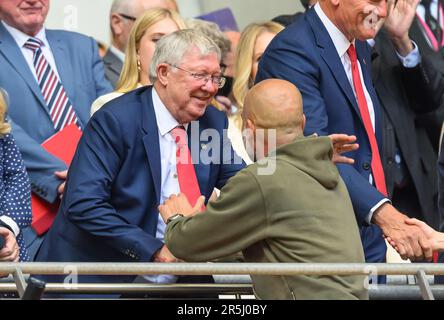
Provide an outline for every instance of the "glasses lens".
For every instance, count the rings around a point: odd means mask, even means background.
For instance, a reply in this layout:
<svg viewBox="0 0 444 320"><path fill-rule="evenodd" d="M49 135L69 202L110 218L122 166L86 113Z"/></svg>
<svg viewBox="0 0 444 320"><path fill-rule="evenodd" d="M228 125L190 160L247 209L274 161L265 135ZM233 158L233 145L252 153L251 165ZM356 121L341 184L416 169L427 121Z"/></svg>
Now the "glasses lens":
<svg viewBox="0 0 444 320"><path fill-rule="evenodd" d="M219 77L217 84L218 84L219 89L223 87L224 86L226 82L226 78L224 77Z"/></svg>

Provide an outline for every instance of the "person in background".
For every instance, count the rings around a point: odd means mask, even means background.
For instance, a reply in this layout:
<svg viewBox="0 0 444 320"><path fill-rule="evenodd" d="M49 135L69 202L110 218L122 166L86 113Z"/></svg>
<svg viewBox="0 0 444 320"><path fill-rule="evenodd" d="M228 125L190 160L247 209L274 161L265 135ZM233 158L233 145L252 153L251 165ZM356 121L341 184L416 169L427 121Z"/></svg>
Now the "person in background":
<svg viewBox="0 0 444 320"><path fill-rule="evenodd" d="M249 131L247 142L254 146L253 159L261 162L250 165L232 177L222 189L219 199L209 204L204 212L200 212L203 196L193 208L183 194L170 196L158 209L167 226L165 237L166 245L175 256L186 261L210 261L242 250L246 261L252 263L364 263L364 256L352 205L345 185L332 161L333 149L330 139L316 136L304 137L303 132L305 121L300 93L294 85L284 80L270 79L257 84L246 95L243 113L243 124ZM264 276L252 275L254 293L259 299L368 299L368 293L364 286L364 276ZM275 143L265 138L264 143L253 143L255 137L264 129L275 131ZM274 172L260 174L266 162L276 163Z"/></svg>
<svg viewBox="0 0 444 320"><path fill-rule="evenodd" d="M25 262L30 260L23 238L23 229L30 226L32 219L31 213L30 192L30 183L20 153L10 132L10 125L5 120L7 105L2 91L0 88L0 193L0 236L4 241L4 245L0 250L0 262L16 262L20 261Z"/></svg>
<svg viewBox="0 0 444 320"><path fill-rule="evenodd" d="M0 2L0 85L8 92L10 101L8 115L11 122L12 132L22 156L30 179L32 192L46 203L57 205L64 188L67 171L67 167L65 163L42 148L41 144L70 124L75 124L82 130L89 119L91 103L98 97L113 90L105 78L103 62L98 54L98 46L94 39L74 32L47 29L43 26L49 10L50 0L10 0ZM30 227L23 231L31 260L42 240Z"/></svg>
<svg viewBox="0 0 444 320"><path fill-rule="evenodd" d="M233 141L233 146L246 163L251 163L251 160L246 153L242 139L242 116L244 101L246 95L248 91L253 85L256 75L259 61L266 48L275 35L284 29L282 25L271 21L262 23L254 23L247 26L242 33L237 48L235 61L235 70L233 86L233 95L236 112L229 116L230 127L233 128L229 138Z"/></svg>
<svg viewBox="0 0 444 320"><path fill-rule="evenodd" d="M177 12L168 9L158 8L147 10L136 22L129 36L126 52L126 57L120 77L115 91L100 97L91 105L91 116L107 102L123 94L142 86L151 84L148 76L150 63L154 52L156 43L160 38L177 30L186 28L185 23Z"/></svg>
<svg viewBox="0 0 444 320"><path fill-rule="evenodd" d="M103 58L106 78L111 82L115 89L123 66L125 58L125 53L131 30L136 19L142 15L147 10L154 8L163 8L173 10L177 12L177 3L173 0L114 0L111 6L109 18L110 19L111 43Z"/></svg>
<svg viewBox="0 0 444 320"><path fill-rule="evenodd" d="M232 86L233 74L227 74L226 72L229 55L231 51L231 43L227 36L222 32L217 24L213 22L197 19L188 19L186 22L188 28L201 32L205 35L213 40L217 44L221 51L222 56L221 65L221 69L222 73L227 80L223 88L221 88L212 103L212 105L222 111L226 112L228 115L231 114L231 102L229 98L231 91Z"/></svg>

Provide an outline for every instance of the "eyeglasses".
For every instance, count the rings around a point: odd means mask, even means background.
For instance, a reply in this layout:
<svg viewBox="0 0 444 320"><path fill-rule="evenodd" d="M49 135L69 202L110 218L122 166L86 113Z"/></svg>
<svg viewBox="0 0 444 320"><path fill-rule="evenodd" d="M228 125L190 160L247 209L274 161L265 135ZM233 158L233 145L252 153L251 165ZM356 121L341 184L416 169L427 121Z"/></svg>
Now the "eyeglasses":
<svg viewBox="0 0 444 320"><path fill-rule="evenodd" d="M198 73L183 69L175 65L170 64L170 66L190 74L193 78L197 80L202 82L202 85L204 85L211 79L212 83L217 85L219 89L223 87L227 79L223 76L217 75L211 75L204 73Z"/></svg>
<svg viewBox="0 0 444 320"><path fill-rule="evenodd" d="M135 21L136 19L135 17L120 13L117 13L117 14L126 19L131 21Z"/></svg>

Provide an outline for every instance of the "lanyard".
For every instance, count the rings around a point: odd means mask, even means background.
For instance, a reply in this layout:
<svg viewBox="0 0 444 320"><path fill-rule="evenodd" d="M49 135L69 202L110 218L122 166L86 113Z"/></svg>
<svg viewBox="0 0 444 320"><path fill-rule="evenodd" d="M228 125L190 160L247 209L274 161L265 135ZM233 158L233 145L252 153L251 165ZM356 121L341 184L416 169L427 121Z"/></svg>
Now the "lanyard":
<svg viewBox="0 0 444 320"><path fill-rule="evenodd" d="M437 39L425 21L417 14L417 17L424 29L430 41L432 46L435 51L439 51L439 47L444 47L444 33L441 33L441 45L439 45L439 39ZM439 13L440 13L437 18L438 27L442 29L441 24L440 17L444 17L444 13L443 9L441 5L439 5Z"/></svg>

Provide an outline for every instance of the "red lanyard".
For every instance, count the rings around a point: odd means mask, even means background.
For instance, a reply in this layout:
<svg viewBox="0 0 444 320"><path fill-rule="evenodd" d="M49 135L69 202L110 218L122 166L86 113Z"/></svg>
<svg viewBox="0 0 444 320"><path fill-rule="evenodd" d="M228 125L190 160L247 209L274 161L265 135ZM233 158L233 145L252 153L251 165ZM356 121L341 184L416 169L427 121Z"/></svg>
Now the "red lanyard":
<svg viewBox="0 0 444 320"><path fill-rule="evenodd" d="M444 47L444 35L442 32L441 37L441 45L439 45L439 39L437 39L425 21L417 14L418 19L422 25L430 41L432 46L435 51L438 51L440 47ZM441 29L441 24L440 17L444 17L444 13L443 9L440 5L439 8L439 13L440 13L437 18L438 24Z"/></svg>

